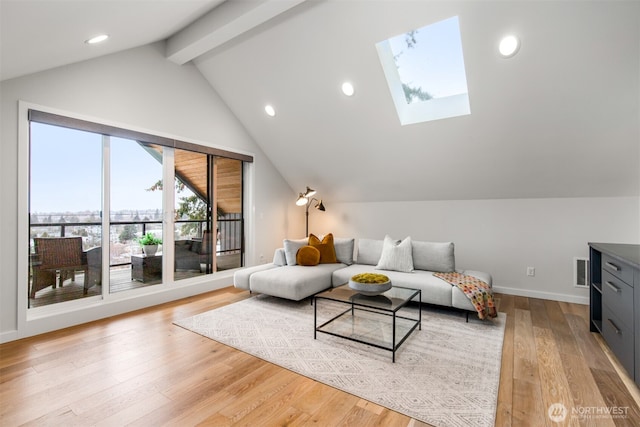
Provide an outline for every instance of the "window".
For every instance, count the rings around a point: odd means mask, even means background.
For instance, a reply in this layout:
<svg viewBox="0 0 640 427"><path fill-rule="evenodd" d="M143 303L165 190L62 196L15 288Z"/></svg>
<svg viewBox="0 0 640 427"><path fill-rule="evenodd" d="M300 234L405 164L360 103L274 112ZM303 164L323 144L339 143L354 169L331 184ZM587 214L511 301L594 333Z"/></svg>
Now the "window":
<svg viewBox="0 0 640 427"><path fill-rule="evenodd" d="M376 47L401 124L404 125L470 114L470 109L458 17L454 17L399 35L378 43Z"/></svg>
<svg viewBox="0 0 640 427"><path fill-rule="evenodd" d="M37 111L29 109L30 143L29 184L29 258L28 309L91 297L95 298L148 286L176 284L183 280L243 266L244 245L243 192L243 164L253 160L250 156ZM160 241L155 253L146 252L140 240L147 233ZM174 185L162 185L169 179Z"/></svg>

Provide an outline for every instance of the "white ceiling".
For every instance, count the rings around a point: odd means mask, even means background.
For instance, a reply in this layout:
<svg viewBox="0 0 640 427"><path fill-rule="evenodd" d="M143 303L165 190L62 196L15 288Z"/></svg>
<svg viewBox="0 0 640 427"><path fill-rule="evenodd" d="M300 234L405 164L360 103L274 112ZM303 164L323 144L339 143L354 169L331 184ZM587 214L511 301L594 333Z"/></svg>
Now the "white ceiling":
<svg viewBox="0 0 640 427"><path fill-rule="evenodd" d="M128 1L116 0L0 0L0 41L1 45L0 78L3 80L52 68L164 40L185 27L225 0L132 0ZM100 45L86 45L84 41L100 33L108 33L111 37L108 42Z"/></svg>
<svg viewBox="0 0 640 427"><path fill-rule="evenodd" d="M309 185L319 190L319 196L332 201L376 201L598 196L639 196L640 188L640 2L433 1L317 0L229 0L211 11L220 1L2 1L2 79L10 78L167 38L167 58L179 64L192 60L296 192ZM374 46L379 41L454 15L459 16L472 115L406 126L399 123ZM511 60L498 57L497 50L499 38L510 31L522 38L521 50ZM82 41L100 30L113 35L105 46L86 46ZM339 90L344 80L354 82L356 95L348 99ZM264 104L272 102L278 113L273 119L264 114Z"/></svg>

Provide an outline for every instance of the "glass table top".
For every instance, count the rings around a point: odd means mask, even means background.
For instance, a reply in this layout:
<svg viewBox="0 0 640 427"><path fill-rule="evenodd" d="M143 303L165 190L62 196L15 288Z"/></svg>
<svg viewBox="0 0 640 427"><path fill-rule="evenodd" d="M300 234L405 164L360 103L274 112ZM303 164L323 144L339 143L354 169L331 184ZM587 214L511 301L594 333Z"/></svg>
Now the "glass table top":
<svg viewBox="0 0 640 427"><path fill-rule="evenodd" d="M401 308L418 295L420 291L416 289L405 288L401 287L394 287L376 296L368 296L361 294L357 291L353 290L346 284L341 286L333 288L315 295L315 298L319 298L347 303L351 303L355 305L387 311L394 312Z"/></svg>

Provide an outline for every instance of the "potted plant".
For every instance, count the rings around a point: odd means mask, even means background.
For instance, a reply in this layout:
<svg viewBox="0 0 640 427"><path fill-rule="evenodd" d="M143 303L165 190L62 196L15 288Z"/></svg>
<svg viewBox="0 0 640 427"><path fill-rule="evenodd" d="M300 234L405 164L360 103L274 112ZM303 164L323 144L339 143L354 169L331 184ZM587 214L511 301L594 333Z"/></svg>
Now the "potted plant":
<svg viewBox="0 0 640 427"><path fill-rule="evenodd" d="M148 232L138 240L143 249L144 254L147 256L154 256L159 246L162 242L162 240L151 233Z"/></svg>

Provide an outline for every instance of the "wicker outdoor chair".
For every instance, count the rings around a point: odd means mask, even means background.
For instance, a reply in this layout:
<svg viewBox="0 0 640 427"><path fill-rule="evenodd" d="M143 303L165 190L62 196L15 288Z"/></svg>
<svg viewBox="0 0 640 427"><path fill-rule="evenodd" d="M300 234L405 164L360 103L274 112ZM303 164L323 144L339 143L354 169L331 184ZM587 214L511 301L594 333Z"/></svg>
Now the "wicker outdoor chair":
<svg viewBox="0 0 640 427"><path fill-rule="evenodd" d="M182 270L195 271L202 271L202 265L205 264L205 272L210 272L212 263L212 233L208 230L204 230L202 238L196 238L189 240L175 240L175 253L174 262L176 271Z"/></svg>
<svg viewBox="0 0 640 427"><path fill-rule="evenodd" d="M81 237L63 237L59 238L34 238L34 245L35 253L32 259L32 282L29 294L30 298L35 298L35 293L40 290L50 286L55 288L56 284L56 277L59 272L60 278L60 287L67 275L80 270L84 271L84 292L86 295L88 288L88 265L86 259L83 255Z"/></svg>

